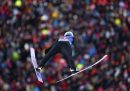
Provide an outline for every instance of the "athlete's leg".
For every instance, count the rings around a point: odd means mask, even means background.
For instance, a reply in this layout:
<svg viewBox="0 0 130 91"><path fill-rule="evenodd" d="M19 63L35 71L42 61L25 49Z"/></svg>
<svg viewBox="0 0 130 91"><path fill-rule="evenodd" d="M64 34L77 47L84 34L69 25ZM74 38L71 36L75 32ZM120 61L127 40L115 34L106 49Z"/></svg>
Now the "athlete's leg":
<svg viewBox="0 0 130 91"><path fill-rule="evenodd" d="M75 71L76 71L76 68L73 60L72 59L72 49L70 45L70 44L65 42L65 43L62 44L61 52L67 62L69 67Z"/></svg>
<svg viewBox="0 0 130 91"><path fill-rule="evenodd" d="M42 60L39 66L37 67L42 67L46 64L49 59L57 53L59 52L59 46L58 42L56 43L55 43L47 53L43 59Z"/></svg>

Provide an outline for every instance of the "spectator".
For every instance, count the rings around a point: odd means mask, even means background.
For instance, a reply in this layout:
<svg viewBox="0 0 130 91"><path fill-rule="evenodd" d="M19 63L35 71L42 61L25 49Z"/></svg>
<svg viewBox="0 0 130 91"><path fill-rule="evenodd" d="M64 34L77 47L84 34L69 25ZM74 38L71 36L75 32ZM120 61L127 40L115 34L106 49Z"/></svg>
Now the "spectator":
<svg viewBox="0 0 130 91"><path fill-rule="evenodd" d="M102 0L85 0L76 0L78 1L70 0L3 0L0 4L0 74L0 91L8 91L9 89L13 91L25 91L25 90L29 91L33 90L38 91L42 90L47 91L84 91L88 90L91 91L129 91L130 89L130 52L130 0ZM100 64L96 66L91 70L85 71L76 76L61 83L56 86L52 85L55 82L66 74L67 74L65 67L66 67L66 63L59 54L50 61L45 67L42 74L44 82L42 87L39 86L38 83L35 83L36 77L31 64L30 61L29 46L32 45L36 48L38 62L44 55L44 49L48 48L57 37L61 34L69 30L73 31L76 37L75 51L73 52L74 60L75 64L82 63L83 68L95 62L105 54L109 55L108 61L105 61ZM58 67L61 63L62 67Z"/></svg>

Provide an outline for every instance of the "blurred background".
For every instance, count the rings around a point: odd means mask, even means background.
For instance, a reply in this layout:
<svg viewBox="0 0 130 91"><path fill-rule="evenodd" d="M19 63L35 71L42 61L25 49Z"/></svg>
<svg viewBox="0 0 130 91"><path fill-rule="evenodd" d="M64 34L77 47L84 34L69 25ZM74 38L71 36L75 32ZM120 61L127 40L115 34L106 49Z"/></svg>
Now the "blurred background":
<svg viewBox="0 0 130 91"><path fill-rule="evenodd" d="M130 0L0 0L0 91L130 91ZM66 69L67 65L64 58L62 58L62 55L58 54L49 61L44 68L42 75L44 82L41 86L37 81L36 76L34 70L30 61L30 57L29 46L33 46L36 51L37 62L39 63L44 56L44 50L48 48L56 41L59 36L65 34L63 33L67 31L71 31L74 33L76 41L75 42L73 54L73 60L79 70L90 65L98 60L106 54L109 54L108 58L99 64L94 67L90 70L85 71L69 79L64 81L59 84L53 84L58 80L67 75Z"/></svg>

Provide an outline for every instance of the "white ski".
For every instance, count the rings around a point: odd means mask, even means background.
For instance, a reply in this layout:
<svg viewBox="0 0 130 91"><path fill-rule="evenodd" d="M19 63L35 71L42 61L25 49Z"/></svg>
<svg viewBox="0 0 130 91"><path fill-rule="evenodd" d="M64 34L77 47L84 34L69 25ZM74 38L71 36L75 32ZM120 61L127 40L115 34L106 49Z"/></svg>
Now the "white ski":
<svg viewBox="0 0 130 91"><path fill-rule="evenodd" d="M42 77L40 72L35 69L36 67L37 69L37 65L38 66L36 61L35 52L34 48L31 47L30 49L31 59L32 64L35 70L36 75L38 80L39 81L43 83Z"/></svg>
<svg viewBox="0 0 130 91"><path fill-rule="evenodd" d="M91 68L99 63L105 59L108 55L104 55L102 58L93 64L77 72L66 77L62 79L57 81L56 83L58 83L67 79L80 73L86 70Z"/></svg>

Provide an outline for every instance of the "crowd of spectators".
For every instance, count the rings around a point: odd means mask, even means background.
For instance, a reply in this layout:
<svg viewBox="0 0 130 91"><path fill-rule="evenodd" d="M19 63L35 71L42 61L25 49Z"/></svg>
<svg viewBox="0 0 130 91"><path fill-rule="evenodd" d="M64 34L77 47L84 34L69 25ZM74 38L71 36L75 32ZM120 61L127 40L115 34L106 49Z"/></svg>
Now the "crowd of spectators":
<svg viewBox="0 0 130 91"><path fill-rule="evenodd" d="M130 0L1 0L0 3L0 91L130 91ZM36 49L36 55L38 63L44 56L44 50L50 47L55 40L66 31L72 31L75 36L75 42L73 54L73 60L79 69L86 67L95 62L106 54L108 54L108 58L102 62L91 69L83 72L73 77L58 84L53 84L59 79L60 79L68 74L67 65L64 58L62 58L62 55L58 54L49 61L44 68L42 75L44 82L42 86L36 81L36 77L32 65L30 61L30 56L29 47L32 46Z"/></svg>

